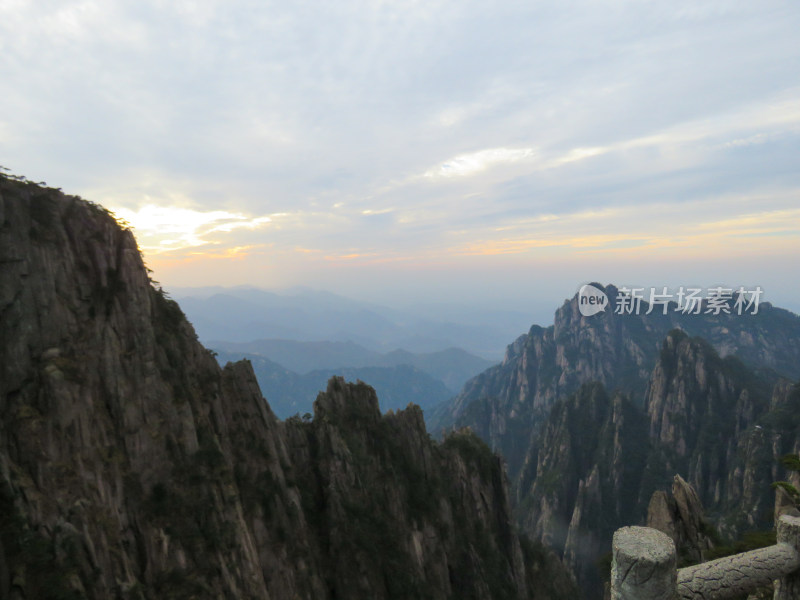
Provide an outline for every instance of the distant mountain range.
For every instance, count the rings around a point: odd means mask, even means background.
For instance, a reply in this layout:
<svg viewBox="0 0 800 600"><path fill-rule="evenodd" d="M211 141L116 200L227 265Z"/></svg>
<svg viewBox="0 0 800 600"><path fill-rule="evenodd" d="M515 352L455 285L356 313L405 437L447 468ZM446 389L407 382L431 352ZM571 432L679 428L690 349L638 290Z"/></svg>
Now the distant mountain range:
<svg viewBox="0 0 800 600"><path fill-rule="evenodd" d="M374 352L386 352L399 348L416 353L430 353L456 347L490 360L499 360L508 341L530 322L530 316L521 312L497 310L482 310L466 306L444 305L415 306L401 310L354 300L326 292L301 288L279 293L254 288L240 287L230 288L212 287L208 288L178 288L171 290L171 295L178 301L203 342L207 344L215 340L230 342L248 342L260 339L285 339L311 342L323 340L343 342L351 341Z"/></svg>
<svg viewBox="0 0 800 600"><path fill-rule="evenodd" d="M240 343L220 341L212 341L208 346L218 352L223 351L231 354L254 355L262 356L291 371L301 374L323 369L378 367L392 367L402 365L410 365L441 381L453 392L458 392L467 380L488 368L494 363L457 348L427 353L413 353L402 350L396 350L384 354L370 350L352 342L306 342L272 339Z"/></svg>
<svg viewBox="0 0 800 600"><path fill-rule="evenodd" d="M396 410L406 408L410 402L416 404L423 409L428 409L454 395L442 382L409 365L401 365L390 367L369 367L314 370L303 375L290 371L262 356L219 352L217 357L221 365L244 358L250 361L262 392L277 416L283 419L298 414L302 415L313 411L313 403L320 392L325 390L328 380L334 376L340 376L351 382L365 382L375 389L381 400L382 410Z"/></svg>
<svg viewBox="0 0 800 600"><path fill-rule="evenodd" d="M309 411L318 392L324 389L330 377L337 375L351 381L361 380L374 387L379 395L383 410L405 408L411 401L426 410L453 396L466 380L489 367L491 362L455 348L433 353L416 354L401 350L383 354L368 350L352 342L301 342L286 340L259 340L247 343L215 342L211 344L221 365L246 358L250 360L262 391L277 415L282 418Z"/></svg>

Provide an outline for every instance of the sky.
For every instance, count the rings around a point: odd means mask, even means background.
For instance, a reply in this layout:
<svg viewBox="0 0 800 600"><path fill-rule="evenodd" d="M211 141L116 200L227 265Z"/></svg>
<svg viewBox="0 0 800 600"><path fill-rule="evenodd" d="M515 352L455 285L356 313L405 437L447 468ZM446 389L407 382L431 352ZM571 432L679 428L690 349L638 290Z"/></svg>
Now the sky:
<svg viewBox="0 0 800 600"><path fill-rule="evenodd" d="M302 285L389 304L455 301L549 314L586 281L648 286L761 286L765 299L800 313L800 89L800 7L797 2L586 0L557 2L397 1L282 2L145 0L92 2L0 0L0 166L105 205L134 229L147 264L165 287L249 285L271 289Z"/></svg>

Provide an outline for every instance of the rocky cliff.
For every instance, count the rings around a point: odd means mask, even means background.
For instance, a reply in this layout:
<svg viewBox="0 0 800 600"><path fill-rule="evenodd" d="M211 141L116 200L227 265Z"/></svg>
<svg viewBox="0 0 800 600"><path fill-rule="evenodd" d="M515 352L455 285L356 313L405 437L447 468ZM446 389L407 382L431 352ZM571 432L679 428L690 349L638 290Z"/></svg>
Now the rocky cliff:
<svg viewBox="0 0 800 600"><path fill-rule="evenodd" d="M517 512L522 528L533 537L562 553L565 562L574 570L585 590L602 591L602 576L597 567L597 559L608 551L608 545L614 530L639 510L639 488L648 450L648 443L643 414L622 395L610 397L601 383L585 384L572 396L555 404L545 427L543 437L535 460L526 461L517 486L520 500Z"/></svg>
<svg viewBox="0 0 800 600"><path fill-rule="evenodd" d="M702 504L694 488L679 475L674 475L671 492L657 490L651 498L647 511L646 526L662 531L671 537L677 550L679 566L701 563L706 559L706 554L714 545L705 516Z"/></svg>
<svg viewBox="0 0 800 600"><path fill-rule="evenodd" d="M553 327L535 327L509 345L503 362L469 381L455 399L436 408L428 423L434 432L456 426L469 426L507 459L518 520L529 534L552 544L573 567L590 593L595 579L594 559L610 538L606 533L622 525L643 523L652 492L669 489L676 473L693 485L722 534L730 538L749 528L768 527L772 501L771 481L782 478L775 458L798 447L797 390L789 381L800 377L800 317L762 302L756 314L714 313L685 314L669 306L666 314L643 301L638 312L619 314L610 309L588 317L581 316L577 295L557 309ZM605 292L614 308L621 293L616 287L595 285Z"/></svg>
<svg viewBox="0 0 800 600"><path fill-rule="evenodd" d="M131 232L120 227L103 208L57 191L3 177L0 181L0 555L0 598L275 598L573 598L574 591L555 558L536 545L520 541L512 524L506 484L499 460L471 433L455 433L440 444L429 439L417 407L381 416L373 389L333 379L314 405L313 419L278 421L267 404L246 361L220 368L210 353L200 345L179 307L151 284Z"/></svg>
<svg viewBox="0 0 800 600"><path fill-rule="evenodd" d="M531 436L538 436L553 404L575 392L582 383L599 382L609 389L619 388L631 392L642 392L657 352L656 337L660 340L670 327L668 318L654 315L652 321L628 315L615 315L610 310L586 319L579 314L577 300L573 299L556 311L554 326L544 328L537 326L508 346L503 362L469 381L458 396L448 405L440 407L431 422L432 430L455 425L471 427L507 459L512 477L518 473L531 443ZM616 297L616 288L606 288L612 302Z"/></svg>
<svg viewBox="0 0 800 600"><path fill-rule="evenodd" d="M772 390L779 380L773 376L765 377L750 369L734 357L721 358L711 346L700 338L690 338L682 332L674 331L665 339L658 363L653 371L645 398L645 407L649 422L649 434L659 451L651 457L650 464L662 472L682 474L697 492L703 505L712 510L727 512L738 510L752 526L765 523L772 499L769 483L762 475L768 475L752 463L757 455L767 451L766 462L774 461L774 449L763 428L755 424L768 412ZM746 478L759 477L759 482L738 480L735 472L747 473Z"/></svg>
<svg viewBox="0 0 800 600"><path fill-rule="evenodd" d="M774 495L770 483L785 476L777 458L795 449L800 439L796 410L800 409L800 388L774 376L762 376L732 357L722 359L708 343L676 329L665 338L647 387L644 409L638 407L621 394L609 395L601 383L584 384L575 394L554 404L539 439L532 442L516 482L518 519L526 532L557 550L574 570L588 596L597 597L600 591L598 561L609 550L612 531L624 525L643 524L648 513L686 548L685 559L697 561L708 547L700 506L706 505L710 522L728 539L734 539L747 530L770 528ZM664 493L672 487L672 498Z"/></svg>
<svg viewBox="0 0 800 600"><path fill-rule="evenodd" d="M470 380L454 400L437 408L428 420L432 431L453 426L470 426L507 459L512 480L519 474L533 437L541 437L541 429L554 403L574 393L583 383L600 382L609 390L623 392L637 405L642 406L649 379L659 357L662 341L672 329L679 328L691 336L703 337L721 356L734 356L753 366L768 369L793 380L800 379L800 316L762 302L757 314L686 314L670 309L665 316L659 307L647 314L650 307L643 301L637 314L618 314L610 309L589 317L580 315L577 295L556 310L553 326L546 328L535 326L508 346L503 362ZM594 284L607 294L610 306L616 306L619 291L615 286Z"/></svg>

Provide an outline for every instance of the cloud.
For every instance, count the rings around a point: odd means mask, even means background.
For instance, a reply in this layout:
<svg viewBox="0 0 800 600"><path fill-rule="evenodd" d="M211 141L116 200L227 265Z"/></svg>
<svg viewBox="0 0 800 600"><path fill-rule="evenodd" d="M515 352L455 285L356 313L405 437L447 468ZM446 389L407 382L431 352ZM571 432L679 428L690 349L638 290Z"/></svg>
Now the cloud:
<svg viewBox="0 0 800 600"><path fill-rule="evenodd" d="M785 209L783 210L767 210L759 212L752 212L739 215L732 218L727 218L702 222L691 226L690 229L699 232L716 232L731 236L736 235L746 236L761 235L775 235L789 233L800 236L800 209Z"/></svg>
<svg viewBox="0 0 800 600"><path fill-rule="evenodd" d="M443 178L471 176L496 166L504 164L514 163L535 157L535 151L530 148L519 149L499 148L492 148L470 153L458 155L425 172L423 177L432 178Z"/></svg>
<svg viewBox="0 0 800 600"><path fill-rule="evenodd" d="M786 249L796 245L800 235L800 211L793 206L799 189L791 193L771 197L731 196L709 198L693 204L689 220L683 207L673 204L657 204L619 209L590 210L531 219L491 231L486 228L463 232L461 237L469 240L448 249L454 255L492 256L554 251L564 254L602 253L619 256L637 257L641 260L658 257L668 253L672 256L692 256L696 258L729 257L752 253L756 255L778 248ZM752 210L758 204L781 208L777 210Z"/></svg>
<svg viewBox="0 0 800 600"><path fill-rule="evenodd" d="M252 218L244 215L225 211L200 211L176 207L149 204L135 210L122 207L111 210L120 220L135 230L140 246L145 252L155 254L221 243L219 233L230 233L238 229L259 229L271 223L273 218L265 216ZM237 252L241 252L244 246L237 246L225 251L232 252L238 248Z"/></svg>
<svg viewBox="0 0 800 600"><path fill-rule="evenodd" d="M638 168L637 155L649 156L650 167L673 169L691 166L696 168L709 161L718 160L722 153L731 149L775 142L786 136L797 136L800 132L800 88L792 88L773 97L764 99L757 103L743 106L706 118L680 122L659 130L654 130L643 136L616 140L606 145L592 146L578 146L566 149L544 145L534 148L494 148L458 155L426 170L423 177L433 181L479 176L497 167L514 165L515 169L505 174L507 180L527 174L559 169L608 155L616 155ZM417 183L416 176L399 182L400 186ZM624 171L626 165L618 163L619 177L629 177ZM652 161L653 151L657 151L658 161Z"/></svg>
<svg viewBox="0 0 800 600"><path fill-rule="evenodd" d="M13 171L111 206L134 225L144 252L175 261L184 256L252 256L248 268L267 264L286 278L305 276L301 265L344 264L448 260L454 256L528 257L557 252L584 259L589 252L634 256L631 244L672 255L690 246L719 251L737 235L782 239L774 247L800 249L787 203L800 187L800 88L797 83L799 6L779 0L736 4L722 1L657 3L578 0L574 3L378 2L297 3L120 1L112 3L44 0L0 2L0 163ZM728 223L755 212L739 198L757 198L764 223ZM767 252L767 242L755 241L758 252Z"/></svg>

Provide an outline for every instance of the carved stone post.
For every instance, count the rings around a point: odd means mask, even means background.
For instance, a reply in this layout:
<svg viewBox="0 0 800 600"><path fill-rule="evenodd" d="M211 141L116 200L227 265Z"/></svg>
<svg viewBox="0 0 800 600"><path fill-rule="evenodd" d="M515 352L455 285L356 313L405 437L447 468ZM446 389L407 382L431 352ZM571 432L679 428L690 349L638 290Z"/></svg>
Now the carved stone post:
<svg viewBox="0 0 800 600"><path fill-rule="evenodd" d="M793 547L796 551L800 553L800 518L783 514L779 519L777 529L777 542L787 544ZM799 569L775 581L775 587L774 600L795 600L800 598L800 569Z"/></svg>
<svg viewBox="0 0 800 600"><path fill-rule="evenodd" d="M663 533L654 529L643 527L625 527L614 532L612 547L613 557L611 579L611 600L673 600L676 596L677 577L676 566L676 552L674 543L670 537Z"/></svg>

